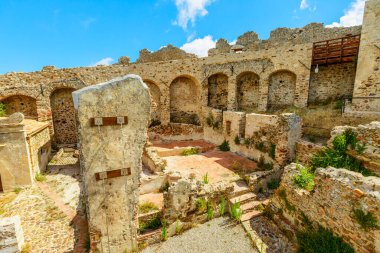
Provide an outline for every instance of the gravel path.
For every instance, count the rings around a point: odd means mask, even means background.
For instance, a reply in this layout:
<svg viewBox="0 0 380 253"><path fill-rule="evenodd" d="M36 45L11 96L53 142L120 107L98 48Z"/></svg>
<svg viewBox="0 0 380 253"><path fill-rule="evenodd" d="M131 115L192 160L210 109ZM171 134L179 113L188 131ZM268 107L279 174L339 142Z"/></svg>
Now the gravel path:
<svg viewBox="0 0 380 253"><path fill-rule="evenodd" d="M252 246L252 243L246 234L242 226L231 221L226 217L221 217L196 227L185 232L182 235L171 237L165 242L148 247L141 252L146 253L223 253L255 253L259 252Z"/></svg>

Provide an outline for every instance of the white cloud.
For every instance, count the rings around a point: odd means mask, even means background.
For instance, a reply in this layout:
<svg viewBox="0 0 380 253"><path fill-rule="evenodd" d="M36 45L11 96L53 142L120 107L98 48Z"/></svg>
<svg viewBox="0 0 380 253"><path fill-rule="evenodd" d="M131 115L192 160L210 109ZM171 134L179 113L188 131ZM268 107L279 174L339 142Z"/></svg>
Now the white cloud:
<svg viewBox="0 0 380 253"><path fill-rule="evenodd" d="M187 43L186 43L180 48L188 53L192 53L200 57L204 57L208 55L208 50L215 47L216 45L216 41L214 41L211 35L208 35L203 38L199 38Z"/></svg>
<svg viewBox="0 0 380 253"><path fill-rule="evenodd" d="M175 0L175 3L177 7L178 13L177 18L174 24L179 26L186 30L189 22L190 21L194 24L197 17L200 16L204 16L208 14L208 11L206 10L206 6L212 3L215 0Z"/></svg>
<svg viewBox="0 0 380 253"><path fill-rule="evenodd" d="M114 61L115 60L110 57L105 57L107 58L104 58L93 64L90 66L101 66L99 65L107 66L114 62Z"/></svg>
<svg viewBox="0 0 380 253"><path fill-rule="evenodd" d="M90 27L90 25L92 25L95 21L96 23L96 19L91 17L89 18L88 18L84 20L81 21L81 25L86 29Z"/></svg>
<svg viewBox="0 0 380 253"><path fill-rule="evenodd" d="M346 27L350 26L361 25L363 20L364 9L365 3L366 0L355 0L355 2L352 2L350 7L347 11L346 9L344 16L341 17L339 22L334 22L330 25L326 25L326 27L330 28L335 27Z"/></svg>
<svg viewBox="0 0 380 253"><path fill-rule="evenodd" d="M237 39L234 40L230 42L229 41L229 45L235 45L237 41Z"/></svg>
<svg viewBox="0 0 380 253"><path fill-rule="evenodd" d="M309 6L308 2L306 1L308 0L301 0L300 7L301 10L304 10L308 8Z"/></svg>

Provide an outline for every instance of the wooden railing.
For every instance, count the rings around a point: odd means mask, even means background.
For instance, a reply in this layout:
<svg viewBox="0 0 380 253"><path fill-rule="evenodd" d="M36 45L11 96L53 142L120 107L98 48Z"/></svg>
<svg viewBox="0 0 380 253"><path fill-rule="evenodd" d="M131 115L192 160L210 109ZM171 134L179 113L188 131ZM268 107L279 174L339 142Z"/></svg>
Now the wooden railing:
<svg viewBox="0 0 380 253"><path fill-rule="evenodd" d="M340 38L317 42L313 43L312 65L319 65L339 63L352 62L356 60L359 52L360 38L360 34L358 35L352 35Z"/></svg>

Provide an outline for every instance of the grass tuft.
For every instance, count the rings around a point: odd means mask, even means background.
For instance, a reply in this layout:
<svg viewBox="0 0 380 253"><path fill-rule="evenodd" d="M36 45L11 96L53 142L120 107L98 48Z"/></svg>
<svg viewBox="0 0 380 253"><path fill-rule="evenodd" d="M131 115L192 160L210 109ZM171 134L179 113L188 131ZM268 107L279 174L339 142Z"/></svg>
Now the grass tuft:
<svg viewBox="0 0 380 253"><path fill-rule="evenodd" d="M150 201L143 203L139 205L139 212L145 214L143 213L148 213L150 212L159 210L159 208L152 202L148 202Z"/></svg>

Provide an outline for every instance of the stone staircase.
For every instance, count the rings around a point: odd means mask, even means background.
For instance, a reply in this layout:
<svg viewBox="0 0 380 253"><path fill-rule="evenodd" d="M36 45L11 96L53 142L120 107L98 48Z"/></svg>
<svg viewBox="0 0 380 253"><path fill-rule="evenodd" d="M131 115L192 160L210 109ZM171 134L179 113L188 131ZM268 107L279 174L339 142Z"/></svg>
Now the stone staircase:
<svg viewBox="0 0 380 253"><path fill-rule="evenodd" d="M259 216L263 214L262 208L260 208L261 205L264 206L268 204L269 200L259 201L257 198L256 194L254 194L244 181L237 181L235 182L234 183L234 191L231 195L228 202L229 206L231 206L235 203L240 202L240 207L242 211L242 215L241 220L243 222Z"/></svg>

